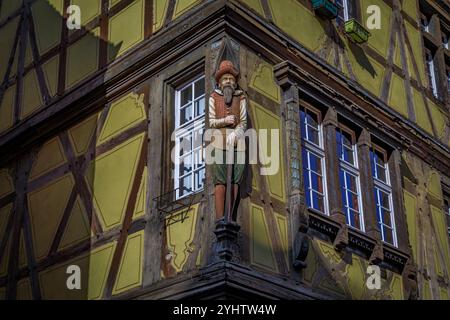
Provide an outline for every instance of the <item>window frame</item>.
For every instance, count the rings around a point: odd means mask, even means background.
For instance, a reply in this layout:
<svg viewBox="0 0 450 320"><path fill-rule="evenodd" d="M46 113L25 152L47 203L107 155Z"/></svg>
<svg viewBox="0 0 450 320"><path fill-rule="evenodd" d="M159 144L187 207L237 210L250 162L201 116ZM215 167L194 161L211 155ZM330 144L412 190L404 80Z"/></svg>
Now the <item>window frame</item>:
<svg viewBox="0 0 450 320"><path fill-rule="evenodd" d="M442 44L445 49L449 50L449 37L448 32L444 32L446 31L442 32Z"/></svg>
<svg viewBox="0 0 450 320"><path fill-rule="evenodd" d="M339 185L341 194L341 198L344 198L342 194L345 190L345 198L346 202L342 204L347 221L347 224L349 227L362 232L365 232L365 228L364 213L362 197L362 190L360 172L358 157L358 148L356 136L355 132L340 122L336 128L336 132L337 131L345 132L350 135L351 139L353 155L353 160L354 164L351 163L342 158L341 159L342 150L338 150L339 172ZM358 205L359 211L349 207L348 191L354 194L352 190L347 188L347 180L345 176L346 173L354 177L356 181L356 193L358 201ZM359 213L359 220L360 228L351 225L350 213ZM340 177L341 169L344 173L344 186L342 186ZM337 136L335 139L337 145L336 146L338 149ZM341 148L344 148L343 144Z"/></svg>
<svg viewBox="0 0 450 320"><path fill-rule="evenodd" d="M326 157L323 130L323 121L321 111L309 105L300 104L300 130L301 136L302 158L302 162L303 186L305 194L305 198L309 194L311 206L309 206L306 198L305 202L308 208L315 210L328 216L330 215L328 199L328 188L326 170ZM323 196L323 201L324 213L318 209L314 208L312 193L314 192L319 193L314 190L312 186L312 178L310 160L309 155L307 158L308 163L305 169L305 160L303 156L303 151L313 155L321 159L321 163ZM314 113L317 118L318 128L317 126L319 145L312 142L302 135L303 131L308 135L308 131L307 128L308 124L302 121L301 111ZM308 171L309 186L307 191L305 172L305 170ZM304 125L305 129L302 129Z"/></svg>
<svg viewBox="0 0 450 320"><path fill-rule="evenodd" d="M337 5L338 9L338 15L336 19L337 24L342 27L344 26L345 22L350 20L353 18L359 21L360 21L360 17L359 13L360 9L359 6L359 2L354 0L335 0L335 4Z"/></svg>
<svg viewBox="0 0 450 320"><path fill-rule="evenodd" d="M430 22L428 18L425 14L422 13L421 15L420 24L421 30L424 32L430 33Z"/></svg>
<svg viewBox="0 0 450 320"><path fill-rule="evenodd" d="M450 188L445 185L444 184L443 193L443 210L446 217L447 223L447 229L448 235L450 238Z"/></svg>
<svg viewBox="0 0 450 320"><path fill-rule="evenodd" d="M430 49L425 48L425 60L427 71L428 78L429 82L429 89L434 97L438 99L440 98L439 95L439 91L437 85L437 80L436 78L437 74L437 70L436 66L434 62L434 58L432 53Z"/></svg>
<svg viewBox="0 0 450 320"><path fill-rule="evenodd" d="M398 240L394 206L393 195L393 190L390 171L389 164L388 154L386 150L376 144L372 144L371 149L371 165L374 164L376 168L371 168L372 170L375 169L375 173L377 173L377 165L372 156L372 152L377 151L383 155L383 160L384 164L385 174L386 181L381 180L372 173L372 177L374 186L374 190L377 194L375 205L376 214L377 220L377 227L380 228L381 238L383 242L398 248ZM391 227L388 226L384 223L382 215L378 208L381 207L389 210ZM386 208L382 207L380 197L377 189L382 192L388 194L388 199L390 208ZM392 237L393 243L385 241L384 230L384 226L392 230ZM380 221L381 223L381 229L380 226Z"/></svg>
<svg viewBox="0 0 450 320"><path fill-rule="evenodd" d="M175 200L177 200L191 196L203 191L206 184L206 162L204 161L198 167L195 161L198 150L205 160L205 144L203 140L203 134L206 129L206 116L207 110L206 87L206 78L205 73L191 77L180 85L174 88L174 125L173 130L175 157L174 158L175 161L173 169L173 188L175 191ZM180 125L180 119L181 109L188 105L181 105L181 92L190 86L192 87L192 99L190 102L192 110L192 119ZM190 151L185 154L178 156L180 153L180 139L192 133L192 138ZM180 180L190 175L191 177L191 191L184 194L180 195ZM180 175L180 160L190 155L191 159L191 170L187 173ZM203 79L205 81L203 94L196 98L195 95L195 84ZM204 99L204 113L195 117L195 102ZM203 168L203 184L201 188L196 188L196 173L201 171ZM201 146L195 146L195 132L203 129Z"/></svg>
<svg viewBox="0 0 450 320"><path fill-rule="evenodd" d="M450 66L446 66L445 73L446 71L447 85L447 91L449 97L450 95Z"/></svg>
<svg viewBox="0 0 450 320"><path fill-rule="evenodd" d="M338 17L339 21L341 21L345 23L345 21L347 21L350 19L349 14L349 0L336 0L336 3L338 7ZM342 17L341 14L340 14L342 11Z"/></svg>

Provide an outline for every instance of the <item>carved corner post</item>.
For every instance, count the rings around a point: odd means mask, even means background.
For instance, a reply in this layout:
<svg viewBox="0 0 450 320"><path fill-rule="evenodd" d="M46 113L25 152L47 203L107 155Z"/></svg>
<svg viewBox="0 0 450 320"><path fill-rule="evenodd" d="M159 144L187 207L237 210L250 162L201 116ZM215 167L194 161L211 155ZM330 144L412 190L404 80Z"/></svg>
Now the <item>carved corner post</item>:
<svg viewBox="0 0 450 320"><path fill-rule="evenodd" d="M364 221L365 231L367 235L376 240L376 244L368 261L372 264L379 264L383 259L383 251L381 241L381 232L377 226L376 209L376 204L373 196L374 184L372 174L371 161L370 157L371 141L370 132L364 128L361 133L357 142L358 152L358 161L360 168L360 172L362 201L364 210Z"/></svg>
<svg viewBox="0 0 450 320"><path fill-rule="evenodd" d="M221 221L216 224L214 233L215 233L217 239L216 246L216 252L218 260L232 261L237 262L238 244L238 234L240 227L236 222L232 221Z"/></svg>
<svg viewBox="0 0 450 320"><path fill-rule="evenodd" d="M341 250L348 245L348 231L345 214L342 209L343 207L342 200L340 196L339 169L339 163L338 152L336 142L336 129L338 126L338 117L335 108L329 108L324 118L323 125L324 144L325 154L326 172L328 183L328 192L329 210L331 218L339 224L340 228L333 244L337 250Z"/></svg>
<svg viewBox="0 0 450 320"><path fill-rule="evenodd" d="M290 224L293 231L293 240L292 244L293 264L295 268L301 269L306 267L306 259L309 249L309 236L307 235L308 225L308 217L304 198L302 178L301 132L300 127L300 113L299 90L296 84L298 75L295 71L295 66L286 61L275 66L274 71L278 84L281 88L283 97L282 112L285 118L283 124L286 136L287 164L290 179L287 187L289 198L288 209L290 213Z"/></svg>
<svg viewBox="0 0 450 320"><path fill-rule="evenodd" d="M232 213L235 209L231 200L232 186L231 182L232 172L232 165L227 165L227 183L224 213L225 219L217 221L215 225L214 233L216 237L214 245L214 255L212 260L215 262L224 260L227 261L239 262L239 245L238 240L240 225L236 222L232 220ZM239 44L227 36L211 44L211 50L208 62L208 76L213 80L222 60L230 60L239 71L240 69L239 61L240 51ZM213 84L208 92L213 92L215 86L215 80L208 83ZM233 149L228 156L233 156Z"/></svg>

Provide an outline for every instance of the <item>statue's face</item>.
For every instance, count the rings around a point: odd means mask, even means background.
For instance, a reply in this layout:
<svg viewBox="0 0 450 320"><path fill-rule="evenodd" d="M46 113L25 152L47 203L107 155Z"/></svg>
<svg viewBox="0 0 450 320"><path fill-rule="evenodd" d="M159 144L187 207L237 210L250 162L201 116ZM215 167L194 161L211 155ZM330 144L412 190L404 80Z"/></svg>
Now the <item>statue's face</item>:
<svg viewBox="0 0 450 320"><path fill-rule="evenodd" d="M222 89L227 86L231 86L233 89L236 88L236 78L231 74L224 74L221 78L219 82L221 89Z"/></svg>

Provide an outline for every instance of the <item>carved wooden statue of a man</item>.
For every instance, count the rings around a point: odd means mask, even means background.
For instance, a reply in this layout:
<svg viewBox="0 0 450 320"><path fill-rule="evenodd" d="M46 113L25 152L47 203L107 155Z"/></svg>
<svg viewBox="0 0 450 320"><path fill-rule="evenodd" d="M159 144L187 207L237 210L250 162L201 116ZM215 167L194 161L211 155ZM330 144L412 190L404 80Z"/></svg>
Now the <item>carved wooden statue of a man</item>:
<svg viewBox="0 0 450 320"><path fill-rule="evenodd" d="M212 142L213 147L214 159L221 159L221 161L213 163L213 180L215 187L215 208L217 220L223 219L225 215L225 201L227 189L227 155L229 160L232 158L230 152L233 152L232 165L228 167L232 169L231 182L231 202L228 207L233 208L238 195L239 185L241 183L245 165L245 151L244 132L247 127L247 100L242 90L238 89L237 82L239 78L239 71L236 69L231 61L226 60L221 62L220 66L215 75L215 79L218 86L211 95L209 101L209 124L211 128L220 130L220 139L215 138Z"/></svg>

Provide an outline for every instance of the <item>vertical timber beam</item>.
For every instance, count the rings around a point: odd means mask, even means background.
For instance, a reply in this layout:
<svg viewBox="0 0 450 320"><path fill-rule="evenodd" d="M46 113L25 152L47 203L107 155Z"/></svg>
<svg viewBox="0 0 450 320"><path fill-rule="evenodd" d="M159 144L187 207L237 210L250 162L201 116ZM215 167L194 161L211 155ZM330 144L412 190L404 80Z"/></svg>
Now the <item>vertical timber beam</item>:
<svg viewBox="0 0 450 320"><path fill-rule="evenodd" d="M300 113L299 90L295 83L292 66L287 62L282 62L274 67L275 78L282 90L282 113L285 117L284 126L286 137L286 153L288 154L286 167L288 171L289 183L287 184L288 200L289 223L292 237L289 245L294 267L299 268L306 268L306 259L309 248L309 239L307 235L308 223L308 219L304 196L302 178L301 136L300 129Z"/></svg>
<svg viewBox="0 0 450 320"><path fill-rule="evenodd" d="M20 232L21 230L25 212L25 208L24 204L27 200L27 184L32 164L32 153L29 153L17 162L16 179L16 191L17 195L14 204L13 215L14 213L11 239L10 256L8 267L7 286L6 297L8 300L12 300L16 299L17 289L17 284L19 269L19 256Z"/></svg>
<svg viewBox="0 0 450 320"><path fill-rule="evenodd" d="M340 196L339 169L339 161L336 140L336 129L338 126L338 117L336 109L332 107L328 109L328 110L324 118L323 127L325 157L327 181L328 190L330 190L329 195L329 210L331 218L335 221L340 224L341 227L334 241L334 245L339 251L348 244L348 232L345 215L342 209L343 207L342 200Z"/></svg>
<svg viewBox="0 0 450 320"><path fill-rule="evenodd" d="M368 235L377 241L370 258L370 263L377 264L382 261L383 257L381 242L381 234L379 228L377 227L376 208L375 200L373 196L374 184L372 174L370 154L371 144L371 138L370 133L365 127L361 133L357 142L358 152L358 162L360 170L361 192L364 214L363 216L366 235Z"/></svg>

